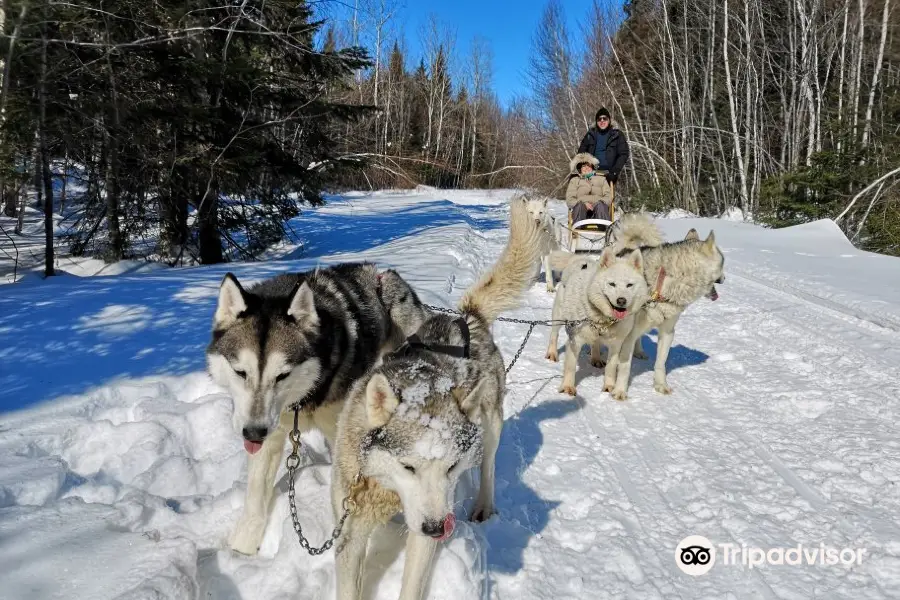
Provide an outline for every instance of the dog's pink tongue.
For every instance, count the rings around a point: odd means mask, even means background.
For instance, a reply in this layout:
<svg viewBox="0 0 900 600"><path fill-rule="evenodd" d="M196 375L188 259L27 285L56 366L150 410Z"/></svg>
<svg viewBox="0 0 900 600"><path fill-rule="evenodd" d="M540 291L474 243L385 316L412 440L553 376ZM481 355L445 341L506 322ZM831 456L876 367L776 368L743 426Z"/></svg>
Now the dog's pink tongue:
<svg viewBox="0 0 900 600"><path fill-rule="evenodd" d="M245 439L244 444L245 449L250 455L254 454L260 450L263 444L259 442L252 442Z"/></svg>
<svg viewBox="0 0 900 600"><path fill-rule="evenodd" d="M449 513L446 517L444 521L444 532L442 536L437 541L443 541L449 538L452 534L455 528L455 516L453 513Z"/></svg>
<svg viewBox="0 0 900 600"><path fill-rule="evenodd" d="M618 308L613 308L613 312L616 319L624 319L627 313L627 309L623 310L617 309Z"/></svg>
<svg viewBox="0 0 900 600"><path fill-rule="evenodd" d="M713 290L710 296L710 298L712 301L716 301L719 297L719 296L716 290Z"/></svg>

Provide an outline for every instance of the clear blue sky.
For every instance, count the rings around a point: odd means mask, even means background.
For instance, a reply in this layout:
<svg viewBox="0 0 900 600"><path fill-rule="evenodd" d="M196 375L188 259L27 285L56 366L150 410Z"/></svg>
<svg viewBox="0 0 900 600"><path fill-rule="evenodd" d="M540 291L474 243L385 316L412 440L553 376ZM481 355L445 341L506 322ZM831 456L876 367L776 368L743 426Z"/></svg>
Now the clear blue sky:
<svg viewBox="0 0 900 600"><path fill-rule="evenodd" d="M548 0L395 0L400 7L394 20L395 30L404 32L410 57L408 68L413 69L422 53L421 39L430 14L436 15L438 22L455 30L458 61L468 56L471 41L477 36L484 38L490 46L493 56L493 87L502 105L506 107L515 95L528 95L527 80L522 76L528 66L534 35ZM568 22L571 39L578 39L580 23L590 12L591 0L562 0L561 4ZM342 4L352 10L355 0L331 0L329 10L334 11ZM602 0L603 5L616 7L621 13L622 0Z"/></svg>

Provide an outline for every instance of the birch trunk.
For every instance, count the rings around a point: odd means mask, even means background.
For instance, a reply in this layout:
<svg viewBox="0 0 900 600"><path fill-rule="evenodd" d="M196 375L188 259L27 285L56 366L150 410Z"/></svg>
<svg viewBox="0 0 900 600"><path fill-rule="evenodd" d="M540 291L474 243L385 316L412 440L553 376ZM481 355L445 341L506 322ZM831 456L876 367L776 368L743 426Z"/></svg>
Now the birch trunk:
<svg viewBox="0 0 900 600"><path fill-rule="evenodd" d="M849 0L844 0L844 8L843 25L840 45L839 74L838 97L838 107L837 111L838 131L840 131L844 116L844 81L847 41L847 36L849 16ZM842 136L839 136L836 146L837 152L840 153L842 146Z"/></svg>
<svg viewBox="0 0 900 600"><path fill-rule="evenodd" d="M15 48L21 25L24 21L28 7L27 3L23 3L19 16L9 36L9 46L5 57L0 57L0 98L0 149L4 148L6 143L5 134L7 117L6 108L8 96L11 68ZM4 200L3 215L10 217L16 216L18 196L15 185L9 186L6 181L5 170L0 170L0 192ZM7 4L9 0L4 0L0 6L0 34L6 34L6 26ZM15 160L11 153L8 160Z"/></svg>
<svg viewBox="0 0 900 600"><path fill-rule="evenodd" d="M726 76L726 87L728 95L735 157L737 161L740 180L740 193L741 209L744 215L748 215L749 204L747 180L739 135L734 92L728 52L729 40L729 0L724 0L723 5L724 20L723 37L723 57Z"/></svg>
<svg viewBox="0 0 900 600"><path fill-rule="evenodd" d="M879 81L884 55L888 27L888 23L890 8L890 0L884 0L884 5L881 32L880 42L870 88L862 140L863 149L867 147L872 128L872 115L875 96Z"/></svg>
<svg viewBox="0 0 900 600"><path fill-rule="evenodd" d="M859 4L857 46L857 58L855 68L855 77L852 108L853 112L853 139L857 140L859 115L859 102L861 90L861 85L862 63L864 51L865 19L865 13L867 4L867 0L859 0Z"/></svg>

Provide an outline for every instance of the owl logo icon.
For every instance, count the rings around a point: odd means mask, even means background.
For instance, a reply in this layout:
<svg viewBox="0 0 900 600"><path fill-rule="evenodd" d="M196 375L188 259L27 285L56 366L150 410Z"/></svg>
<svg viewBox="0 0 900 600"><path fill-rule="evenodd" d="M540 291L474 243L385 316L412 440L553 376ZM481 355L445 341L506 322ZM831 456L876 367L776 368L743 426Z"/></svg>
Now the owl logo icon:
<svg viewBox="0 0 900 600"><path fill-rule="evenodd" d="M702 536L691 535L685 538L676 546L675 557L676 564L681 571L692 576L704 575L711 570L715 563L715 547L710 540Z"/></svg>

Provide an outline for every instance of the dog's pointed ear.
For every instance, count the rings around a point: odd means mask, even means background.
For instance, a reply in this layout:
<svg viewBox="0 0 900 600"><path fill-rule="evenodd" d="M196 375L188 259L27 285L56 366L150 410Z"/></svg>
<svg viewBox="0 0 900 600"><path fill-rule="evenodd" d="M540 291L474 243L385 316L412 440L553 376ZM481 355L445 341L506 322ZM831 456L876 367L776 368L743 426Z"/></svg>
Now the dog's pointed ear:
<svg viewBox="0 0 900 600"><path fill-rule="evenodd" d="M608 268L612 265L615 260L615 252L612 246L607 246L603 251L598 262L600 268L603 269Z"/></svg>
<svg viewBox="0 0 900 600"><path fill-rule="evenodd" d="M689 241L698 241L700 240L698 232L695 228L691 228L685 236L684 240Z"/></svg>
<svg viewBox="0 0 900 600"><path fill-rule="evenodd" d="M231 272L227 272L220 285L217 308L214 317L214 327L219 328L226 327L234 323L237 319L239 315L247 309L247 303L245 297L245 292L235 276Z"/></svg>
<svg viewBox="0 0 900 600"><path fill-rule="evenodd" d="M456 388L451 392L456 399L460 409L466 416L469 421L477 423L482 405L481 400L482 391L485 385L486 378L482 378L472 390L467 395L463 396L464 392L461 388Z"/></svg>
<svg viewBox="0 0 900 600"><path fill-rule="evenodd" d="M548 198L546 197L545 196L542 200L542 204L545 208L547 206L548 202Z"/></svg>
<svg viewBox="0 0 900 600"><path fill-rule="evenodd" d="M313 291L306 281L304 281L295 288L287 314L296 320L310 325L314 325L318 324L318 316L315 307Z"/></svg>
<svg viewBox="0 0 900 600"><path fill-rule="evenodd" d="M640 249L634 249L628 257L628 261L634 268L640 272L643 272L643 258Z"/></svg>
<svg viewBox="0 0 900 600"><path fill-rule="evenodd" d="M391 388L387 379L382 373L376 373L369 381L366 387L366 411L369 426L373 428L380 427L386 424L396 409L399 404L399 401Z"/></svg>
<svg viewBox="0 0 900 600"><path fill-rule="evenodd" d="M704 242L703 245L703 250L709 254L713 254L716 246L714 231L712 229Z"/></svg>

